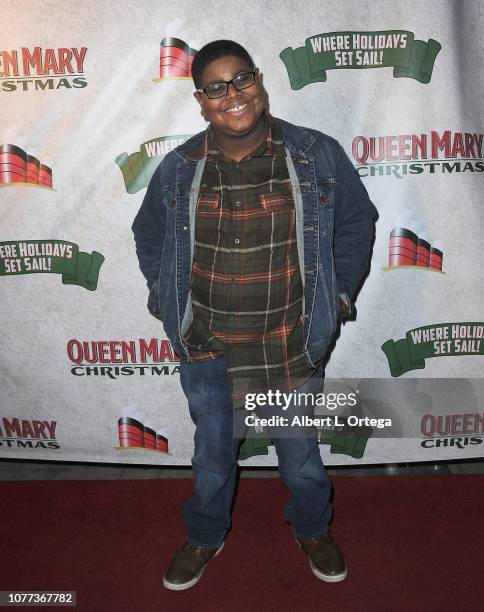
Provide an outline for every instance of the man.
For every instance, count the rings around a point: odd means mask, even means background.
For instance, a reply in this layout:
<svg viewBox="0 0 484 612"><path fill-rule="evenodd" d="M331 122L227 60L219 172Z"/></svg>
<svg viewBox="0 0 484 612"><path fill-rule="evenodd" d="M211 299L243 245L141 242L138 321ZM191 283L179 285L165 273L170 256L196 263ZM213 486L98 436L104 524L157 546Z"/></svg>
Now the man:
<svg viewBox="0 0 484 612"><path fill-rule="evenodd" d="M221 550L230 524L230 510L235 483L238 451L243 432L236 400L244 390L286 388L306 392L322 377L321 362L336 330L338 316L348 316L352 309L351 300L368 266L376 211L342 147L331 137L270 117L262 77L247 51L236 42L221 40L206 45L197 53L192 66L196 100L209 127L167 155L155 172L133 226L139 263L149 287L148 309L162 321L166 334L180 357L180 379L196 429L193 461L194 495L185 504L184 515L188 541L175 556L165 574L164 587L174 590L188 589L198 582L209 560ZM339 582L347 576L343 554L328 533L332 509L330 501L331 485L321 460L315 432L287 437L275 428L267 428L278 455L280 476L291 494L284 513L307 557L314 575L327 582ZM303 414L304 410L295 399L287 414Z"/></svg>

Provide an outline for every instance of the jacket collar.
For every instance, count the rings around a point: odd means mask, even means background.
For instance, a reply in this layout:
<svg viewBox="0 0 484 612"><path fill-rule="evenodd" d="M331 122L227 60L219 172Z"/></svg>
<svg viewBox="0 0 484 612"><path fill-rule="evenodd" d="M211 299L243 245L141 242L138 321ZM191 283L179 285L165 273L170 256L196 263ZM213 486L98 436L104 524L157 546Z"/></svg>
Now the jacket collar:
<svg viewBox="0 0 484 612"><path fill-rule="evenodd" d="M317 138L313 130L309 130L306 128L292 124L281 119L279 119L280 124L282 129L283 139L287 148L289 149L290 153L298 157L306 157L310 155L310 150Z"/></svg>
<svg viewBox="0 0 484 612"><path fill-rule="evenodd" d="M299 157L307 157L312 146L317 139L313 131L290 123L277 118L282 130L282 134L285 145L294 156ZM204 140L206 137L206 130L197 134L175 149L176 154L184 160L191 161L196 161L200 159L200 151L203 146Z"/></svg>

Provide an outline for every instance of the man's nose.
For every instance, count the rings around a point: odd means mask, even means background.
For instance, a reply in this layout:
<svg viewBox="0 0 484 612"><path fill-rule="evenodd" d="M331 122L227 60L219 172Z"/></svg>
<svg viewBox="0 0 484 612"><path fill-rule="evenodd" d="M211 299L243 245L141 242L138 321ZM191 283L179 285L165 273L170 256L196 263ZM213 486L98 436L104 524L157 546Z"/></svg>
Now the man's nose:
<svg viewBox="0 0 484 612"><path fill-rule="evenodd" d="M226 97L233 97L237 95L238 95L239 90L235 87L233 83L230 83L228 86Z"/></svg>

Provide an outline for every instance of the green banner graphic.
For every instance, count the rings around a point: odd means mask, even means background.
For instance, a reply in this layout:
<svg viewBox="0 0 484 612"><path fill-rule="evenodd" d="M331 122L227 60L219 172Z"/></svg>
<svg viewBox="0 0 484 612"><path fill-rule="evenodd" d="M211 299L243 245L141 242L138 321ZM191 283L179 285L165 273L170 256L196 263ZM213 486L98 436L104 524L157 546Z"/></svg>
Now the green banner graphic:
<svg viewBox="0 0 484 612"><path fill-rule="evenodd" d="M62 274L62 283L80 286L91 291L96 290L100 268L105 259L103 255L95 251L90 254L84 252L80 252L77 244L61 240L27 240L25 241L14 241L0 242L0 276L7 276L24 274L45 273Z"/></svg>
<svg viewBox="0 0 484 612"><path fill-rule="evenodd" d="M406 333L406 338L397 341L389 340L382 345L382 349L386 355L392 376L396 378L411 370L425 368L425 359L434 357L464 355L484 355L484 342L482 341L484 333L484 322L463 322L461 323L441 323L413 329Z"/></svg>
<svg viewBox="0 0 484 612"><path fill-rule="evenodd" d="M393 67L393 78L409 77L425 84L430 82L435 60L441 48L441 44L431 38L427 42L415 40L413 32L402 30L387 30L370 32L346 31L318 34L306 39L305 46L294 49L287 47L279 55L287 70L291 88L297 91L309 84L327 81L326 70L341 69L357 69Z"/></svg>
<svg viewBox="0 0 484 612"><path fill-rule="evenodd" d="M144 143L140 146L140 151L129 155L125 152L119 155L115 161L122 172L125 184L126 190L129 194L133 194L147 186L153 174L163 157L169 152L190 138L190 135L173 136L161 137L153 139Z"/></svg>
<svg viewBox="0 0 484 612"><path fill-rule="evenodd" d="M342 454L350 456L356 459L361 459L364 454L368 440L371 436L373 432L373 428L366 426L348 426L344 425L336 428L320 429L317 430L318 440L319 444L329 445L331 454ZM248 427L246 431L246 436L239 450L238 459L244 460L253 456L264 455L268 455L268 448L272 443L264 432L260 433L256 431L254 427ZM341 423L345 423L346 419L340 416Z"/></svg>

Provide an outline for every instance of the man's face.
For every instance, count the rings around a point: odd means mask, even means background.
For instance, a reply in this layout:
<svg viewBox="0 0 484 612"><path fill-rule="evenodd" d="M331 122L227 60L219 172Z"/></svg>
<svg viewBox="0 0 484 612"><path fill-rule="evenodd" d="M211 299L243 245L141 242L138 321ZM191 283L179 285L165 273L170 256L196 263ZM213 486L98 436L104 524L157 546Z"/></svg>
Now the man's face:
<svg viewBox="0 0 484 612"><path fill-rule="evenodd" d="M202 113L206 120L210 122L216 133L230 137L245 136L253 130L262 115L265 104L265 95L261 77L257 71L254 84L244 90L236 90L233 84L229 85L227 93L223 98L209 99L204 92L194 94L202 109ZM253 70L244 60L234 56L226 56L210 63L205 69L202 75L202 87L205 88L210 83L217 81L229 81L238 74Z"/></svg>

